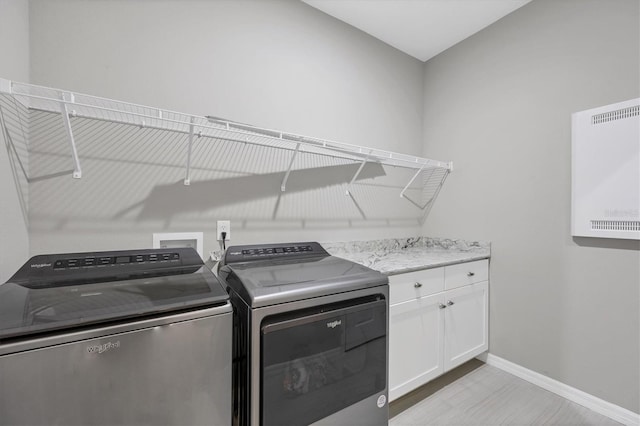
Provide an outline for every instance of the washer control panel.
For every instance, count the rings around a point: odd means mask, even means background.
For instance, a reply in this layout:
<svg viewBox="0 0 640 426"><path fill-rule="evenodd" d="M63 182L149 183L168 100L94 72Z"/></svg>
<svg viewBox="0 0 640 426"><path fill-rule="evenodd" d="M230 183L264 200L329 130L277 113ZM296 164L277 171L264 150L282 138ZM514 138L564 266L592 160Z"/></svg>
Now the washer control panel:
<svg viewBox="0 0 640 426"><path fill-rule="evenodd" d="M200 268L203 264L202 260L196 251L191 248L167 248L163 249L150 249L54 254L33 256L9 281L17 283L27 282L48 284L62 280L81 280L88 281L136 274L147 276L153 271L165 270L180 271L175 273L187 273L182 270Z"/></svg>
<svg viewBox="0 0 640 426"><path fill-rule="evenodd" d="M89 267L101 267L111 265L117 265L161 262L180 261L180 254L175 252L173 253L161 253L139 254L120 256L92 256L80 258L65 258L55 260L53 266L54 270L70 268Z"/></svg>

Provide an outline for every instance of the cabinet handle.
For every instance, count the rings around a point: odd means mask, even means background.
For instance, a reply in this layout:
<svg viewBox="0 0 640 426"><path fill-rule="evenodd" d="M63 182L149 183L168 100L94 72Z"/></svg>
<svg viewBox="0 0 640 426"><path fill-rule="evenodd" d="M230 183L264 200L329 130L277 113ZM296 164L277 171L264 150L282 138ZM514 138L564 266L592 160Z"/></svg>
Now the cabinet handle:
<svg viewBox="0 0 640 426"><path fill-rule="evenodd" d="M455 304L452 300L448 300L447 303L448 306L451 306Z"/></svg>
<svg viewBox="0 0 640 426"><path fill-rule="evenodd" d="M445 309L447 306L441 303L438 304L439 309Z"/></svg>
<svg viewBox="0 0 640 426"><path fill-rule="evenodd" d="M415 282L414 285L415 288L419 288L423 286L422 285L420 282Z"/></svg>
<svg viewBox="0 0 640 426"><path fill-rule="evenodd" d="M475 275L475 273L473 272L468 272L467 275L469 277L471 277Z"/></svg>

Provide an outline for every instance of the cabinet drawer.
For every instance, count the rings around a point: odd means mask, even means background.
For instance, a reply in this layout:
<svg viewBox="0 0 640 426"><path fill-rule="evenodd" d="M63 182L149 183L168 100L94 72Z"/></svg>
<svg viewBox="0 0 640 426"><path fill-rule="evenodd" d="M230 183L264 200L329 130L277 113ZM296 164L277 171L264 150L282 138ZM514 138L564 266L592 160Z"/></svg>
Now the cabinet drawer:
<svg viewBox="0 0 640 426"><path fill-rule="evenodd" d="M445 276L445 289L451 289L488 280L488 260L482 260L447 266L444 268Z"/></svg>
<svg viewBox="0 0 640 426"><path fill-rule="evenodd" d="M444 290L444 268L437 268L424 270L389 276L390 304L397 303L433 294Z"/></svg>

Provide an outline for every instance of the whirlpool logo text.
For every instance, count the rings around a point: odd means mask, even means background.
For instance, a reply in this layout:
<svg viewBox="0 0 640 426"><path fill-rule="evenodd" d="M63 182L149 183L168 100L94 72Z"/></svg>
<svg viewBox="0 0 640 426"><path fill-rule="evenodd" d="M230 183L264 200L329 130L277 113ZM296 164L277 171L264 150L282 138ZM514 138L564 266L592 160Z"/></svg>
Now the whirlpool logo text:
<svg viewBox="0 0 640 426"><path fill-rule="evenodd" d="M327 327L333 329L338 326L342 324L342 321L340 320L335 320L331 322L329 322L327 323Z"/></svg>
<svg viewBox="0 0 640 426"><path fill-rule="evenodd" d="M87 352L90 353L94 353L101 354L107 351L112 349L116 349L120 347L120 341L115 341L117 342L108 342L103 344L97 345L95 345L87 347Z"/></svg>

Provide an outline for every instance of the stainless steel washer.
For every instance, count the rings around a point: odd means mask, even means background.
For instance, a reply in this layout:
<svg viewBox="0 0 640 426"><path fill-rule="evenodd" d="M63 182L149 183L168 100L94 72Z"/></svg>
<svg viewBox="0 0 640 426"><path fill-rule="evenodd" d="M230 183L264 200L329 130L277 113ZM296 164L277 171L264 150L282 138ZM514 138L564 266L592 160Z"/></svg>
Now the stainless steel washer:
<svg viewBox="0 0 640 426"><path fill-rule="evenodd" d="M227 293L193 249L162 249L37 256L31 259L6 283L0 285L0 425L115 425L148 424L177 425L229 425L231 421L231 371L232 315Z"/></svg>
<svg viewBox="0 0 640 426"><path fill-rule="evenodd" d="M237 246L228 248L218 274L228 288L234 308L234 424L245 425L386 425L388 421L387 386L388 378L388 278L364 266L329 255L318 243L304 243Z"/></svg>

